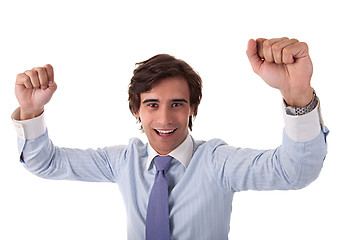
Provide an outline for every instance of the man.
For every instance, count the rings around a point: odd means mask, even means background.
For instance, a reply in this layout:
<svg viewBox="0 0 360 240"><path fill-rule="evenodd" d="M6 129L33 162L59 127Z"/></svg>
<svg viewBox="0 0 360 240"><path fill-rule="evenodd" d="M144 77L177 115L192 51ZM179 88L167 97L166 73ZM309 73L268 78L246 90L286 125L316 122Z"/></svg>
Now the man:
<svg viewBox="0 0 360 240"><path fill-rule="evenodd" d="M305 187L318 177L327 151L326 141L327 129L323 126L319 112L318 99L310 84L312 73L312 65L307 45L294 39L278 38L249 40L247 52L253 70L269 85L280 90L284 100L285 128L282 145L275 149L265 151L235 148L218 139L211 140L207 142L194 140L189 134L201 97L201 79L185 62L168 55L158 55L140 63L135 70L129 86L129 106L131 111L141 124L149 143L145 144L138 139L131 139L128 145L111 147L95 150L85 150L61 148L54 146L48 137L48 133L43 119L44 106L51 98L56 89L53 70L50 65L26 71L18 75L16 81L16 94L20 107L12 115L19 134L19 149L23 165L32 172L44 178L117 182L127 208L128 222L128 239L227 239L230 223L231 206L234 192L248 190L280 190L297 189Z"/></svg>

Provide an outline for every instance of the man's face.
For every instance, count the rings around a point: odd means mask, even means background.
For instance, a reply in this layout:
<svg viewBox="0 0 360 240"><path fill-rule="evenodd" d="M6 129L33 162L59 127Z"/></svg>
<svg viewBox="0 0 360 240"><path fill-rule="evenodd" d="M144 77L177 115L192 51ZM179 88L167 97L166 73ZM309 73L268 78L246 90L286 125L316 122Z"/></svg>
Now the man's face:
<svg viewBox="0 0 360 240"><path fill-rule="evenodd" d="M164 155L168 154L182 143L186 139L188 132L188 126L189 116L193 116L193 110L190 106L190 96L188 84L185 79L178 77L170 77L162 80L154 86L150 91L140 94L140 105L139 112L135 114L136 117L140 117L143 128L150 144L159 154Z"/></svg>

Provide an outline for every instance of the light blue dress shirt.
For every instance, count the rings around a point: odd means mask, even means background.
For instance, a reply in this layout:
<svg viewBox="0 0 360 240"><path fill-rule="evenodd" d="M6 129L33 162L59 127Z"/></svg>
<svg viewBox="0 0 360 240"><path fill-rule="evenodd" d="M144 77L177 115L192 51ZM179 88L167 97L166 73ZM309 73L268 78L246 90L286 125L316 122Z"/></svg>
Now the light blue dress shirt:
<svg viewBox="0 0 360 240"><path fill-rule="evenodd" d="M285 127L281 146L272 150L241 149L229 146L219 138L208 141L196 141L189 135L182 145L171 153L175 157L168 172L169 180L169 211L171 234L173 240L203 239L228 239L233 193L248 190L280 190L299 189L305 187L317 178L323 165L323 161L327 152L326 137L328 130L324 127L318 129L315 135L306 141L294 141L293 138L302 139L301 131L296 135ZM127 213L127 229L128 239L145 239L145 227L147 206L155 175L155 168L152 163L152 157L156 155L149 145L136 138L130 140L128 144L98 149L89 149L85 150L77 149L61 148L54 146L48 136L48 130L34 138L20 137L24 135L32 135L18 125L19 136L18 141L19 151L22 155L20 160L29 171L41 177L51 179L69 179L73 180L111 182L117 183L123 197ZM294 118L286 121L298 121L302 118ZM302 125L307 129L311 125L307 123ZM297 129L302 126L298 122ZM287 131L292 137L288 136Z"/></svg>
<svg viewBox="0 0 360 240"><path fill-rule="evenodd" d="M221 140L217 139L206 142L192 140L194 147L191 160L187 168L178 161L173 161L168 173L171 177L169 196L170 222L172 239L212 239L216 240L227 239L230 228L230 217L234 192L251 189L256 190L283 190L303 188L317 178L322 167L326 152L325 134L321 132L315 139L304 143L295 143L284 134L282 145L277 149L264 151L231 147ZM22 162L28 170L41 177L52 179L68 179L86 181L105 181L117 183L122 194L127 211L127 229L128 239L145 239L145 220L148 201L155 175L155 168L151 165L147 170L148 146L137 139L131 139L128 145L110 147L96 150L90 149L85 150L75 149L59 148L53 145L46 132L41 137L24 142L21 138L18 146L24 146Z"/></svg>

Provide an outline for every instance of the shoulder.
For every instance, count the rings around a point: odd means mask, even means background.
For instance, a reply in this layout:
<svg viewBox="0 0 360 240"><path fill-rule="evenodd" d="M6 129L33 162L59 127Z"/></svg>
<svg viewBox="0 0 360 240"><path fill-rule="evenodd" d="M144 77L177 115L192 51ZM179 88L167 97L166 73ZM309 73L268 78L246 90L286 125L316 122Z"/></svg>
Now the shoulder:
<svg viewBox="0 0 360 240"><path fill-rule="evenodd" d="M218 147L223 146L227 146L227 143L221 139L215 138L207 141L199 140L192 139L194 144L194 152L199 151L207 151L211 152L215 151Z"/></svg>
<svg viewBox="0 0 360 240"><path fill-rule="evenodd" d="M227 157L231 156L239 150L241 149L241 148L230 146L223 140L221 139L216 138L206 141L202 141L194 140L194 154L198 154L207 155L208 157L215 158L219 157L222 158L226 159Z"/></svg>
<svg viewBox="0 0 360 240"><path fill-rule="evenodd" d="M128 144L126 145L117 145L106 147L105 149L108 154L112 156L122 157L125 158L130 155L131 156L135 154L136 155L145 155L147 152L147 144L142 142L143 141L138 138L130 138Z"/></svg>
<svg viewBox="0 0 360 240"><path fill-rule="evenodd" d="M143 143L141 139L137 138L132 138L130 139L128 144L127 149L130 150L142 153L146 153L147 152L147 148L148 144L147 143Z"/></svg>
<svg viewBox="0 0 360 240"><path fill-rule="evenodd" d="M126 155L130 155L132 156L134 155L143 156L147 154L147 148L148 144L143 142L141 139L137 138L131 138L131 140L130 138L127 146L126 146L124 150Z"/></svg>

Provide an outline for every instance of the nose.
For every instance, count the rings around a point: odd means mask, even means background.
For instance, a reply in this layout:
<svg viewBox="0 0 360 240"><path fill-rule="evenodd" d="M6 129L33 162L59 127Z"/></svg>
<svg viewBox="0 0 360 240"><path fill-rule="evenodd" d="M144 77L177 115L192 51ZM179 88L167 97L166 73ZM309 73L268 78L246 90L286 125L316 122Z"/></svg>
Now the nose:
<svg viewBox="0 0 360 240"><path fill-rule="evenodd" d="M162 126L166 126L167 125L172 124L173 120L173 118L172 113L170 109L166 107L159 109L158 116L158 123L162 125Z"/></svg>

